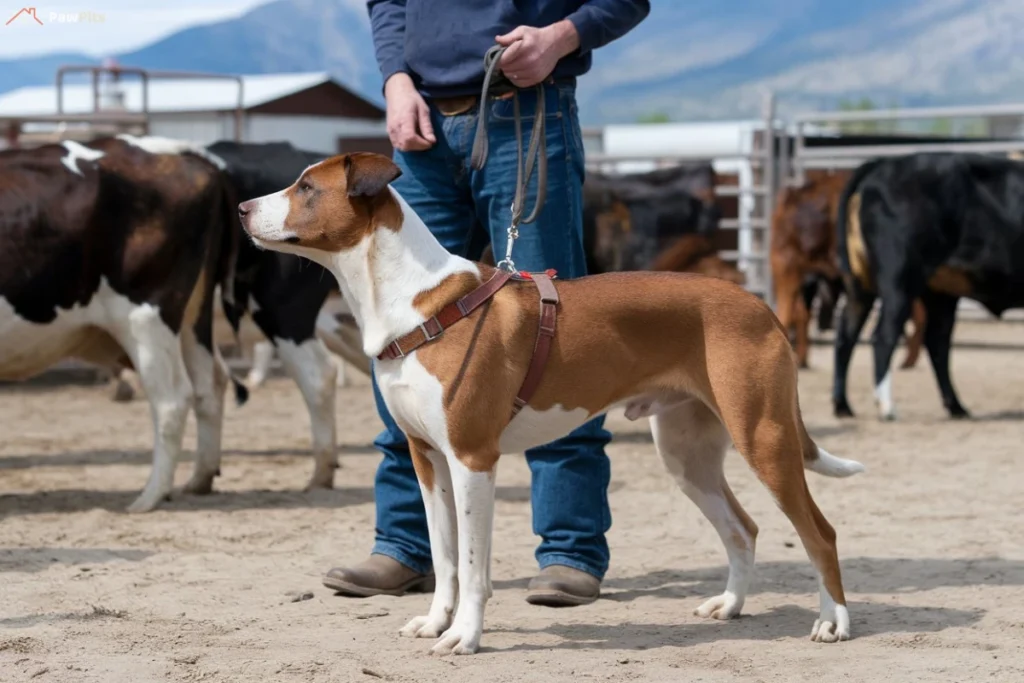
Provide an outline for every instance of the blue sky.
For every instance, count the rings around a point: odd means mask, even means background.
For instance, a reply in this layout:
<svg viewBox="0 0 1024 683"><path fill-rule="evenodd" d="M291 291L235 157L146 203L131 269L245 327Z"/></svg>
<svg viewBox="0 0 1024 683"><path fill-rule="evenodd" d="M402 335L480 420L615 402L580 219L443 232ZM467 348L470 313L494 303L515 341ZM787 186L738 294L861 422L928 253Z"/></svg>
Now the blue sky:
<svg viewBox="0 0 1024 683"><path fill-rule="evenodd" d="M0 58L26 56L58 51L79 51L98 56L134 49L190 25L235 17L268 0L85 0L63 1L51 4L34 0L0 0ZM102 21L70 23L51 20L53 14L81 12L102 15ZM44 24L40 26L23 15L9 26L3 25L24 5L37 7L37 15Z"/></svg>

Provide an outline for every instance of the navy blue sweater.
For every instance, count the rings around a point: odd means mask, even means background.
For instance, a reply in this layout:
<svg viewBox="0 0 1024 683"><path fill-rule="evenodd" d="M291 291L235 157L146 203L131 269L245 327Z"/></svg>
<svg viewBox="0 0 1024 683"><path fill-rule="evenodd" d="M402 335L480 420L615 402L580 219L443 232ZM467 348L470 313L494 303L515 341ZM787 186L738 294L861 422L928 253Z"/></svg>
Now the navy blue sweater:
<svg viewBox="0 0 1024 683"><path fill-rule="evenodd" d="M495 42L495 36L506 33L520 25L543 27L564 19L571 21L579 34L580 48L559 61L552 75L556 77L577 77L590 69L592 51L624 35L646 17L650 9L649 0L367 0L377 59L384 81L397 72L408 72L422 93L431 97L459 96L479 92L483 78L483 55Z"/></svg>

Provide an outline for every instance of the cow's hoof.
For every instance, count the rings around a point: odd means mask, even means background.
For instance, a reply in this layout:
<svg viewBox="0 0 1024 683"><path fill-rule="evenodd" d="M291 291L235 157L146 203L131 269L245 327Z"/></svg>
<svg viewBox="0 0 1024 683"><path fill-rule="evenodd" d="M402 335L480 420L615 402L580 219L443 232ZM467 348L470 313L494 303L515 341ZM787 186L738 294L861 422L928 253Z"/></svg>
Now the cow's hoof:
<svg viewBox="0 0 1024 683"><path fill-rule="evenodd" d="M332 468L325 472L315 472L311 479L303 489L304 493L316 490L332 490L334 487L334 472L335 468Z"/></svg>
<svg viewBox="0 0 1024 683"><path fill-rule="evenodd" d="M971 418L971 414L965 409L961 406L958 405L948 409L951 419L958 420L967 420Z"/></svg>
<svg viewBox="0 0 1024 683"><path fill-rule="evenodd" d="M135 396L135 391L129 382L122 379L116 379L114 385L114 389L112 395L112 400L115 402L123 402L121 403L131 402Z"/></svg>
<svg viewBox="0 0 1024 683"><path fill-rule="evenodd" d="M193 495L210 495L213 491L214 473L207 475L195 475L187 482L183 488L183 493Z"/></svg>
<svg viewBox="0 0 1024 683"><path fill-rule="evenodd" d="M850 406L845 402L834 404L834 416L838 418L854 418L855 415Z"/></svg>
<svg viewBox="0 0 1024 683"><path fill-rule="evenodd" d="M125 510L129 513L143 513L152 511L162 502L170 500L170 493L150 493L145 491Z"/></svg>

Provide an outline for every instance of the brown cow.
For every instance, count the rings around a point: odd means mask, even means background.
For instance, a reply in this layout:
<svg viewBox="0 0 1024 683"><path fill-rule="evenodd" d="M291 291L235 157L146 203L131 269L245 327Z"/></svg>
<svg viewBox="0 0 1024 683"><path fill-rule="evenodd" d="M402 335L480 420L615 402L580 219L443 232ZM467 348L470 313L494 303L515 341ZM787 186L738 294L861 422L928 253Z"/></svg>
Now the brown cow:
<svg viewBox="0 0 1024 683"><path fill-rule="evenodd" d="M819 329L828 329L841 281L836 253L836 219L839 198L852 173L846 170L807 170L805 183L798 187L783 188L779 193L772 221L770 259L778 318L786 330L795 333L795 349L800 368L808 368L810 308L815 296L819 296ZM907 369L914 367L918 359L924 336L925 312L921 302L915 300L912 313L913 333L908 339L908 350L902 368Z"/></svg>

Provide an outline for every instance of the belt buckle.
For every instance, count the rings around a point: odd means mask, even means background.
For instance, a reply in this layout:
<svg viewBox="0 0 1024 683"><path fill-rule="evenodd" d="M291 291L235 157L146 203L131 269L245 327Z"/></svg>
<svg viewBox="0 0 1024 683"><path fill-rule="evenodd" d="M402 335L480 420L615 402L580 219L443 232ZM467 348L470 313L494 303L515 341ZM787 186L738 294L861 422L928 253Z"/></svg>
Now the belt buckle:
<svg viewBox="0 0 1024 683"><path fill-rule="evenodd" d="M467 112L476 104L477 95L467 95L469 96L442 98L438 98L433 101L439 112L445 116L456 116Z"/></svg>

